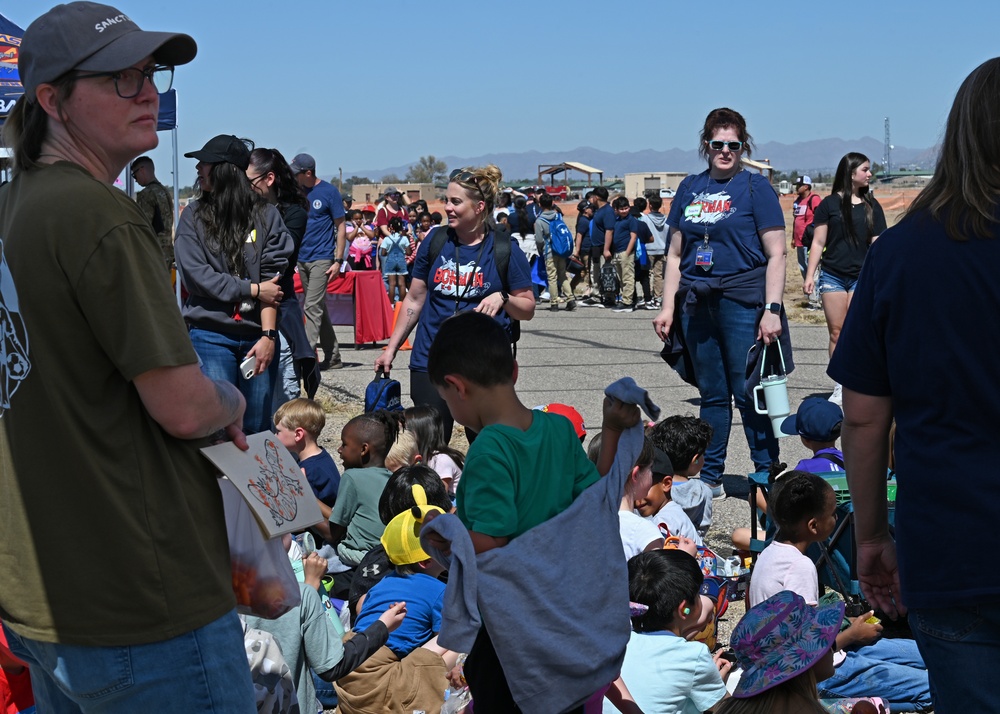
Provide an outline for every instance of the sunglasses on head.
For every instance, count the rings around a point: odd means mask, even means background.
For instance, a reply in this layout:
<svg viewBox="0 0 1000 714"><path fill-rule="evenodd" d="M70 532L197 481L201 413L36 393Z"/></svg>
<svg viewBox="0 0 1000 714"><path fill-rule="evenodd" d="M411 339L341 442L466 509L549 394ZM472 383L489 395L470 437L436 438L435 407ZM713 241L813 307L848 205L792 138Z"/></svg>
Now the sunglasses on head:
<svg viewBox="0 0 1000 714"><path fill-rule="evenodd" d="M448 179L453 182L465 182L476 183L478 186L478 179L473 173L467 170L457 169L452 171Z"/></svg>
<svg viewBox="0 0 1000 714"><path fill-rule="evenodd" d="M743 141L731 141L711 140L707 142L710 149L716 151L720 151L724 148L728 148L731 152L735 152L741 150L743 146Z"/></svg>

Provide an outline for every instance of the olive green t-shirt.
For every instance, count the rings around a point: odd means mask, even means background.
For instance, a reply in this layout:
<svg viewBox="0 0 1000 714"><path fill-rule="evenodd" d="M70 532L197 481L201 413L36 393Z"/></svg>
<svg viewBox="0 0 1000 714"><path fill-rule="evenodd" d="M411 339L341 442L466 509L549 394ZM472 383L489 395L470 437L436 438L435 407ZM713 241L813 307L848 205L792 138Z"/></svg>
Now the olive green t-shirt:
<svg viewBox="0 0 1000 714"><path fill-rule="evenodd" d="M491 425L484 428L470 445L456 495L456 514L469 530L496 537L513 538L546 521L566 509L581 492L600 479L595 465L589 461L570 421L564 416L534 410L532 425L525 431L507 425Z"/></svg>
<svg viewBox="0 0 1000 714"><path fill-rule="evenodd" d="M24 637L72 644L110 646L161 641L210 623L234 607L227 540L221 497L213 469L197 450L204 442L179 440L167 434L145 410L132 379L153 369L198 363L163 266L159 244L143 212L120 190L98 181L74 163L60 163L19 173L0 193L0 317L4 355L0 394L0 619Z"/></svg>

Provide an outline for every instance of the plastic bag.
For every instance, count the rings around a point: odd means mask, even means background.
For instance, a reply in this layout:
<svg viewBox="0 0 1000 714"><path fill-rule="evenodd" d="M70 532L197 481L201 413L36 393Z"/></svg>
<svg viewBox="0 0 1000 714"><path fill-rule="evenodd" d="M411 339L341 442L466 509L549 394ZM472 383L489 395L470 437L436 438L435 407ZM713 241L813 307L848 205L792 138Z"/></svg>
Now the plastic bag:
<svg viewBox="0 0 1000 714"><path fill-rule="evenodd" d="M301 603L300 589L281 538L267 540L258 524L252 511L235 485L226 478L220 478L219 483L223 498L231 559L233 591L237 599L237 612L274 620Z"/></svg>

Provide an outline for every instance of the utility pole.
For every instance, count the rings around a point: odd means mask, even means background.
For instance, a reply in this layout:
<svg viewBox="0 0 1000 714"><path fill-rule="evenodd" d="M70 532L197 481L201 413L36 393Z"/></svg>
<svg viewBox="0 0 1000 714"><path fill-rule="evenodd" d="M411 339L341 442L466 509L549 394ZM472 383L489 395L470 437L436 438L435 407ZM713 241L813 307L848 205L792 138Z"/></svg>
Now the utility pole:
<svg viewBox="0 0 1000 714"><path fill-rule="evenodd" d="M343 190L343 172L342 167L338 167L339 175L339 188L342 192Z"/></svg>
<svg viewBox="0 0 1000 714"><path fill-rule="evenodd" d="M884 142L884 168L883 175L885 179L888 179L891 173L891 151L893 147L891 143L890 130L890 121L889 117L884 117L884 129L885 133Z"/></svg>

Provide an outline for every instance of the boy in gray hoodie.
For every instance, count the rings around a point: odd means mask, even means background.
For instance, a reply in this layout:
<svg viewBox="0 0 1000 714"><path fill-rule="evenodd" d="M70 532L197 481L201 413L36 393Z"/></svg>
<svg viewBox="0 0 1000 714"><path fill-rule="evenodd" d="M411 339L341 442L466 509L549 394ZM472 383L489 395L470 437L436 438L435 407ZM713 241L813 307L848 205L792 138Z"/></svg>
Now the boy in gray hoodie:
<svg viewBox="0 0 1000 714"><path fill-rule="evenodd" d="M653 236L653 241L645 246L649 259L649 268L652 278L652 293L655 307L660 308L662 301L666 250L668 243L668 229L666 223L666 216L660 212L662 205L662 198L654 195L647 199L649 212L642 214L641 220L648 225Z"/></svg>
<svg viewBox="0 0 1000 714"><path fill-rule="evenodd" d="M544 250L540 247L540 255L544 255L547 274L550 299L549 311L557 311L560 303L566 301L566 311L573 311L576 307L576 301L566 272L566 258L555 254L552 249L551 240L550 222L560 214L555 210L552 196L543 193L538 199L539 205L542 210L534 224L534 233L538 244L544 243Z"/></svg>

